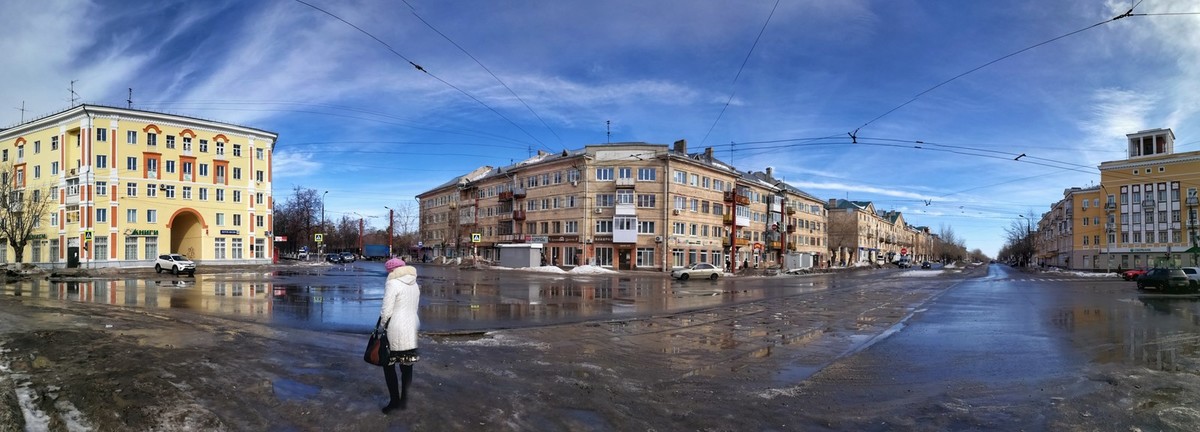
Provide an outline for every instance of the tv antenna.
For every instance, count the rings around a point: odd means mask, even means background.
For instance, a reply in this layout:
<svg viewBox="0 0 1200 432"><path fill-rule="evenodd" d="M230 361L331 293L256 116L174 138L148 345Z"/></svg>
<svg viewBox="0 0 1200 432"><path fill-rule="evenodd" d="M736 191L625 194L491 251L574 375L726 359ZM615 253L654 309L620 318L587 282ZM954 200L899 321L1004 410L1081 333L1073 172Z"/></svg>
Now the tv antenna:
<svg viewBox="0 0 1200 432"><path fill-rule="evenodd" d="M606 120L606 127L607 143L611 145L611 122L610 120Z"/></svg>
<svg viewBox="0 0 1200 432"><path fill-rule="evenodd" d="M132 108L132 88L128 88L127 108L130 109Z"/></svg>
<svg viewBox="0 0 1200 432"><path fill-rule="evenodd" d="M13 108L19 110L21 113L21 119L20 123L24 123L24 114L26 110L25 107L25 101L22 101L21 107L19 108Z"/></svg>
<svg viewBox="0 0 1200 432"><path fill-rule="evenodd" d="M79 80L71 80L69 89L70 93L70 101L71 107L75 106L78 99L78 95L74 89L74 84Z"/></svg>

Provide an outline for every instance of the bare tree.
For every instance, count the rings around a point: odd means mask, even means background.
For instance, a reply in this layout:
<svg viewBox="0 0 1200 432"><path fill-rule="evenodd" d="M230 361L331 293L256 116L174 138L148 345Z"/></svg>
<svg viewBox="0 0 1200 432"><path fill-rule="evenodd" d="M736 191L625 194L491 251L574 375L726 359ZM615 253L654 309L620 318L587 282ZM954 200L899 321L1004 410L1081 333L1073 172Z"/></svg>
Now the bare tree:
<svg viewBox="0 0 1200 432"><path fill-rule="evenodd" d="M278 235L283 235L288 237L284 250L295 251L301 246L312 246L315 242L313 236L320 228L321 197L315 189L306 189L296 185L291 196L286 202L275 205L274 212L273 231Z"/></svg>
<svg viewBox="0 0 1200 432"><path fill-rule="evenodd" d="M23 262L23 253L31 238L33 232L47 216L52 197L51 190L47 183L27 184L28 173L23 169L18 170L10 163L0 167L0 235L4 236L14 252L17 264Z"/></svg>
<svg viewBox="0 0 1200 432"><path fill-rule="evenodd" d="M831 256L835 259L848 259L851 257L844 257L840 255L844 247L845 251L855 251L858 247L859 235L857 223L856 224L857 213L852 211L847 214L839 214L835 217L835 213L840 213L840 211L829 211L826 225L828 240Z"/></svg>

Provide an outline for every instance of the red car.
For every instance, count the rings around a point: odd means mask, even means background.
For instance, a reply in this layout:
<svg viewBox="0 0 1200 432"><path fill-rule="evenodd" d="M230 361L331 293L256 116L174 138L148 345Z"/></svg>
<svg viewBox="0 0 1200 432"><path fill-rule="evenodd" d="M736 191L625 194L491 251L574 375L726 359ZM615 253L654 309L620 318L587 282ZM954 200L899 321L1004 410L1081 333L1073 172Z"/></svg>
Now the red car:
<svg viewBox="0 0 1200 432"><path fill-rule="evenodd" d="M1123 280L1130 281L1135 280L1139 277L1147 273L1147 269L1131 269L1133 270L1128 270L1122 273Z"/></svg>

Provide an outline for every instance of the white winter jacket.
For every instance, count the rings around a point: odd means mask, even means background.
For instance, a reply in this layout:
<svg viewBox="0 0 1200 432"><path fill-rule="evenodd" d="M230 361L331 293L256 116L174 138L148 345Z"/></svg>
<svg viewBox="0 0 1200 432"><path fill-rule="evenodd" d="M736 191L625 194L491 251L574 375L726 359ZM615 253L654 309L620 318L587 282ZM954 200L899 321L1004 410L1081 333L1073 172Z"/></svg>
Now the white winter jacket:
<svg viewBox="0 0 1200 432"><path fill-rule="evenodd" d="M418 309L420 292L416 279L417 275L415 268L408 266L402 266L394 269L388 274L385 285L385 292L382 304L381 315L382 321L388 323L387 332L391 351L403 351L417 348L417 334L419 327Z"/></svg>

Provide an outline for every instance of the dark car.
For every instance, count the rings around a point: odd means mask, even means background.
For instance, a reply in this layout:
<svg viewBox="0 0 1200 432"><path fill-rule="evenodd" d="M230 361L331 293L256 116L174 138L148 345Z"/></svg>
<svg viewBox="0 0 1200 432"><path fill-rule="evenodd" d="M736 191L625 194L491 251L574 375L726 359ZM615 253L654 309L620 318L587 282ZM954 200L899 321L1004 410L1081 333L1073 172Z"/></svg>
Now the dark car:
<svg viewBox="0 0 1200 432"><path fill-rule="evenodd" d="M929 261L924 261L921 265L921 269L931 269L932 265Z"/></svg>
<svg viewBox="0 0 1200 432"><path fill-rule="evenodd" d="M1195 290L1187 276L1182 269L1176 268L1155 268L1149 270L1144 274L1137 278L1136 282L1138 290L1153 289L1167 293L1194 292Z"/></svg>
<svg viewBox="0 0 1200 432"><path fill-rule="evenodd" d="M911 268L912 264L910 260L906 259L902 259L898 261L897 260L896 264L898 268Z"/></svg>
<svg viewBox="0 0 1200 432"><path fill-rule="evenodd" d="M355 255L350 252L340 252L341 263L352 263L356 261Z"/></svg>
<svg viewBox="0 0 1200 432"><path fill-rule="evenodd" d="M341 263L345 262L340 254L334 253L329 253L325 255L325 261L332 263Z"/></svg>

